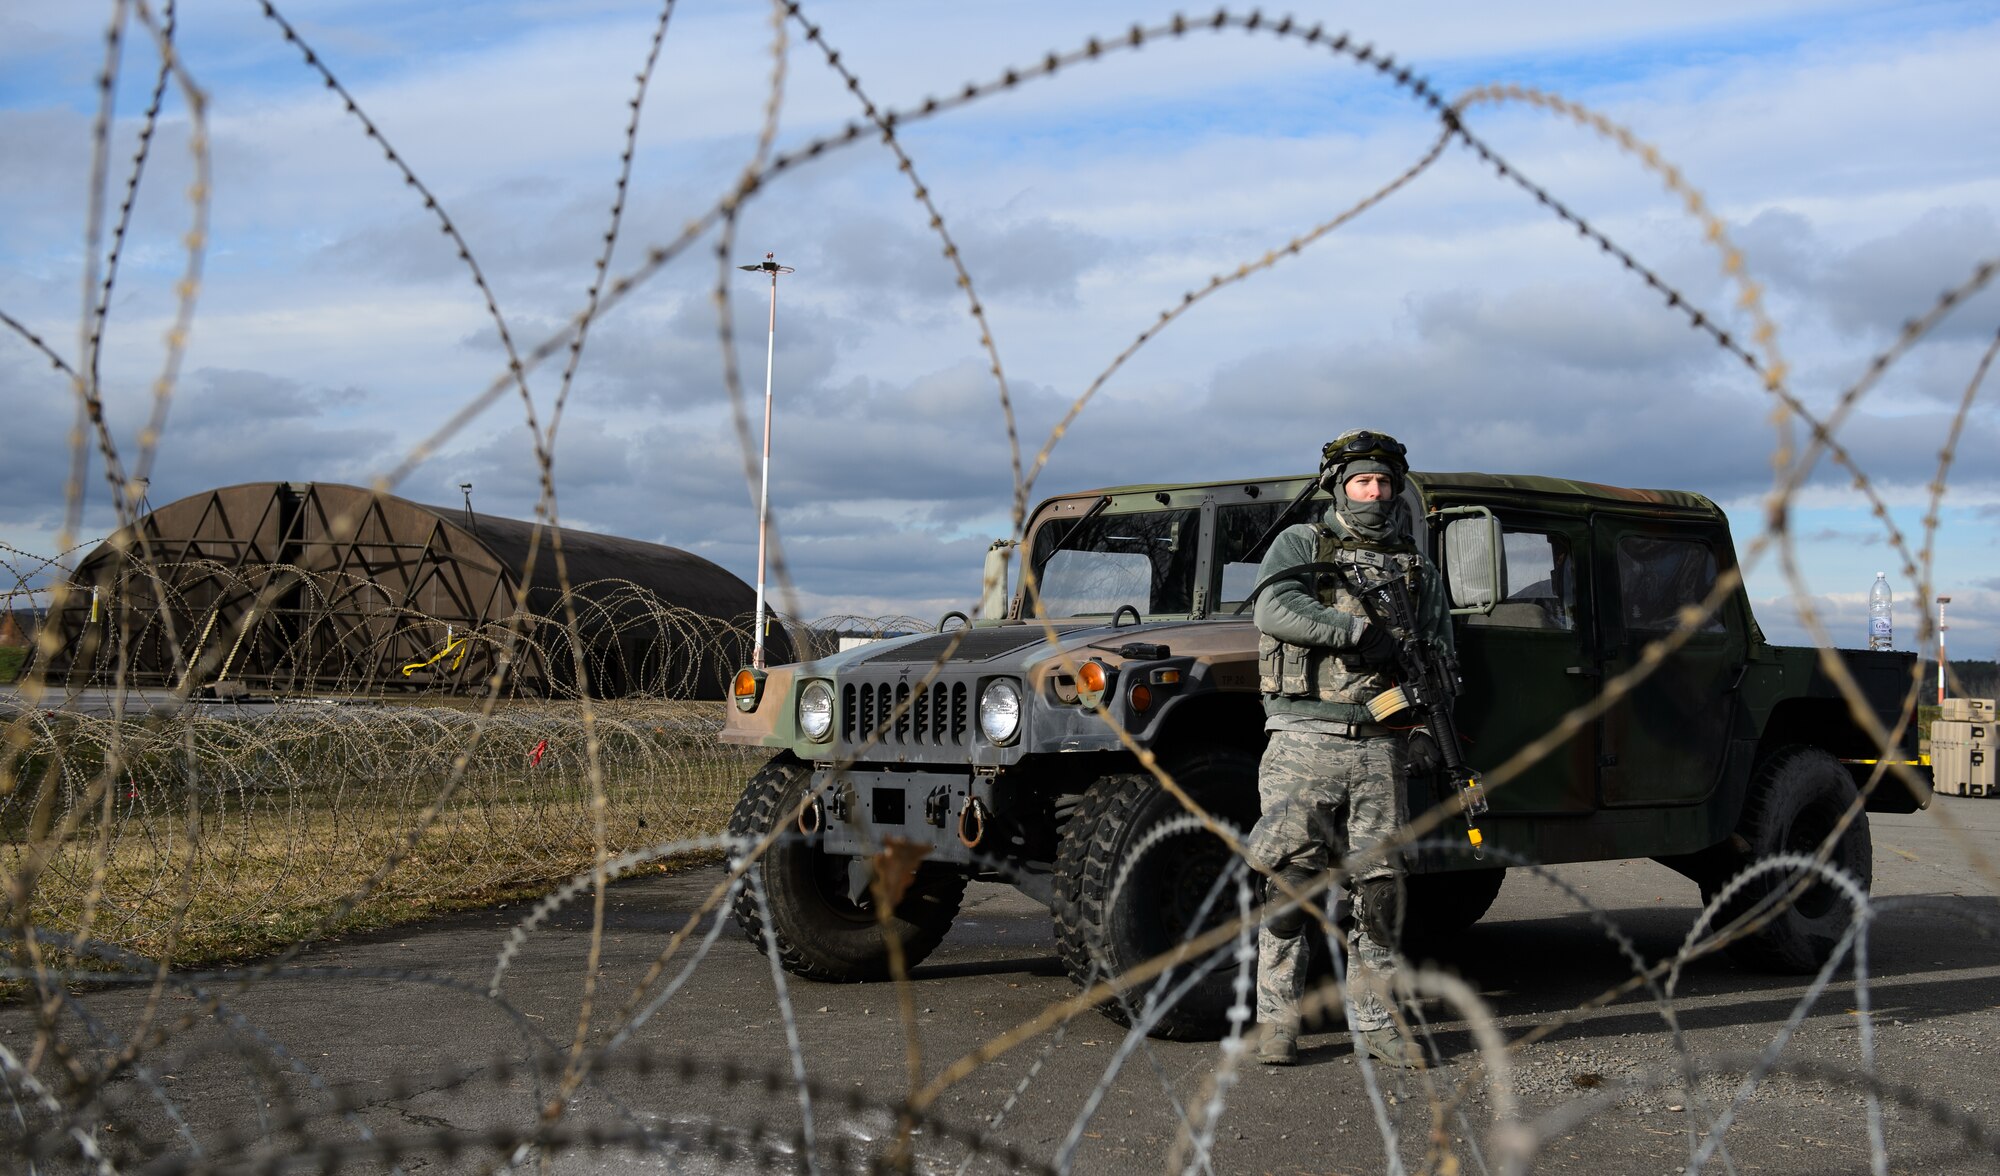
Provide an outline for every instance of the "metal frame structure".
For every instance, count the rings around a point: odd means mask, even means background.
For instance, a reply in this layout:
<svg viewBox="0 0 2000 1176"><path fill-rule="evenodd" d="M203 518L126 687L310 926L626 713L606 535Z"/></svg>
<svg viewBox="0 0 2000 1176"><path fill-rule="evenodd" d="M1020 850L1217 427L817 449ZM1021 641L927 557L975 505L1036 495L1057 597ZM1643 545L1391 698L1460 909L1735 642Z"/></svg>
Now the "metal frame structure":
<svg viewBox="0 0 2000 1176"><path fill-rule="evenodd" d="M269 692L374 694L405 689L480 690L499 672L507 693L547 697L589 691L598 695L663 692L683 697L720 697L726 677L747 650L752 591L740 579L701 557L660 545L461 512L331 483L254 483L204 491L151 511L87 555L72 577L79 590L57 619L62 644L46 666L50 683L107 684L117 675L133 685L202 687L225 682ZM580 646L569 641L564 598L577 614ZM561 543L569 584L558 582L552 548Z"/></svg>

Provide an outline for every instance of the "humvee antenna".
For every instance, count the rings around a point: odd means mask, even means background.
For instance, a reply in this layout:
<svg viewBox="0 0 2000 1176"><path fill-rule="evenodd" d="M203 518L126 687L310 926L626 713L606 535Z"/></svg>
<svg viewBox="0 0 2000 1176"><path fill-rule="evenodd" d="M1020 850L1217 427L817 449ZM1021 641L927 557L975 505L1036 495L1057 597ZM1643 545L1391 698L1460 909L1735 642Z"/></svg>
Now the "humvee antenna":
<svg viewBox="0 0 2000 1176"><path fill-rule="evenodd" d="M768 252L761 263L738 266L744 271L766 273L770 275L770 305L767 341L767 362L758 513L758 533L754 631L752 665L759 670L765 669L766 605L766 538L768 523L768 504L776 309L778 275L796 272L794 268L777 264L773 253Z"/></svg>

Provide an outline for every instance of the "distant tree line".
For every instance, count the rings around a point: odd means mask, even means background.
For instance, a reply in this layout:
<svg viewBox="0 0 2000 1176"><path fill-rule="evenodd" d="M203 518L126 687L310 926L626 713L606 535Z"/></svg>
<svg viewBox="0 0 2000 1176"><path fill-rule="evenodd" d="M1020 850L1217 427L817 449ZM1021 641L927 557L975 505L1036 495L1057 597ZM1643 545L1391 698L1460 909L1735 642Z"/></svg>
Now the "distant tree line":
<svg viewBox="0 0 2000 1176"><path fill-rule="evenodd" d="M1961 697L2000 698L2000 661L1951 658L1948 663L1947 679L1948 695ZM1937 677L1937 661L1929 658L1924 664L1925 682L1934 683Z"/></svg>

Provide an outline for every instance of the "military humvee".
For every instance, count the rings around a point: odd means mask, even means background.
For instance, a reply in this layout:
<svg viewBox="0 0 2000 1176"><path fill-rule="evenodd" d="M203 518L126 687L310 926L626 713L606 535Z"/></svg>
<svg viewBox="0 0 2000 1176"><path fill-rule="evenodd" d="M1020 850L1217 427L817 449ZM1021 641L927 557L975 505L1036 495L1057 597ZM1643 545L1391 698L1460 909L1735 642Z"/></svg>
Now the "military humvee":
<svg viewBox="0 0 2000 1176"><path fill-rule="evenodd" d="M1047 628L1017 591L990 591L982 619L950 631L876 642L807 663L739 673L723 740L776 751L746 788L729 826L739 836L785 832L758 865L783 966L804 977L853 982L887 975L892 934L907 965L922 959L946 934L970 877L1004 878L1050 904L1063 963L1077 980L1121 970L1171 948L1217 916L1210 892L1231 854L1140 766L1130 747L1147 749L1210 811L1246 833L1257 817L1256 771L1264 736L1251 597L1264 547L1285 523L1319 519L1326 501L1310 476L1120 488L1052 497L1032 513L1020 552L1036 573ZM1818 846L1853 800L1879 754L1819 665L1817 651L1766 643L1740 586L1701 629L1599 718L1490 796L1485 843L1542 864L1647 857L1669 864L1711 895L1751 860ZM1544 477L1412 472L1408 514L1449 585L1463 689L1455 710L1473 767L1497 766L1635 663L1736 560L1725 514L1698 493L1626 489ZM1407 925L1417 934L1450 935L1482 917L1502 885L1502 859L1432 849L1410 855ZM1820 884L1733 951L1751 965L1801 971L1823 962L1850 917L1840 893ZM1883 725L1893 729L1910 692L1913 654L1840 652ZM1218 1033L1232 994L1226 967L1195 987L1152 1030L1180 1038ZM1865 814L1846 829L1831 860L1867 885L1873 853ZM871 878L885 846L908 884L889 919L878 921ZM1868 810L1909 812L1930 801L1892 777L1868 796ZM746 892L735 916L763 949L763 916ZM1412 779L1409 811L1419 814L1440 802L1429 781ZM996 543L987 578L1004 586L1008 551ZM1915 723L1891 758L1916 759ZM1778 883L1769 876L1739 901L1749 903Z"/></svg>

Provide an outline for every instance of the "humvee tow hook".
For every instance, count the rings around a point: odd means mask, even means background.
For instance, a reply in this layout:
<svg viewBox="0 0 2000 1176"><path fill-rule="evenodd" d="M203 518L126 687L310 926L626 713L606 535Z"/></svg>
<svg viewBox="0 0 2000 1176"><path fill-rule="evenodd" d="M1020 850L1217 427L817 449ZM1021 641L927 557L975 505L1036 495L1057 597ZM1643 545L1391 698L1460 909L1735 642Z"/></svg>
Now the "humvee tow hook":
<svg viewBox="0 0 2000 1176"><path fill-rule="evenodd" d="M983 840L986 831L989 814L984 804L976 797L970 797L958 816L957 830L958 840L968 848L977 848Z"/></svg>

